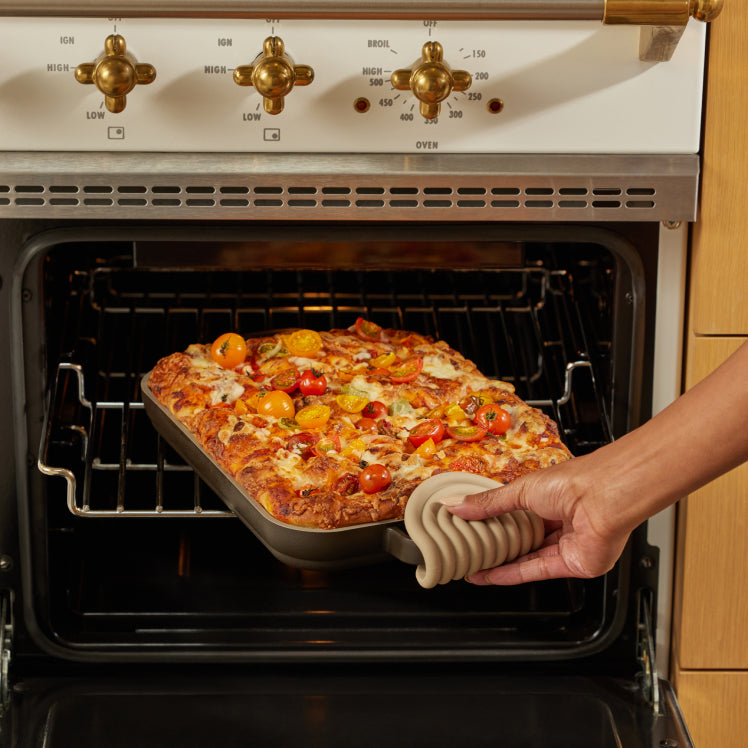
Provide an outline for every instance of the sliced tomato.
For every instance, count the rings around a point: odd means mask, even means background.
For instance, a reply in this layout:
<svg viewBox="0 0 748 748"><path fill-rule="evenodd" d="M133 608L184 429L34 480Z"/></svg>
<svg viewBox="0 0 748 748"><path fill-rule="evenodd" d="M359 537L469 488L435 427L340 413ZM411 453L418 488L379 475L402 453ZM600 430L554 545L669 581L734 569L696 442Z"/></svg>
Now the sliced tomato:
<svg viewBox="0 0 748 748"><path fill-rule="evenodd" d="M414 381L420 373L423 367L423 359L419 357L414 357L389 370L389 378L392 383L406 383Z"/></svg>
<svg viewBox="0 0 748 748"><path fill-rule="evenodd" d="M296 413L295 418L301 427L306 429L308 428L315 429L320 428L326 424L330 419L331 411L330 407L322 403L317 402L303 408Z"/></svg>
<svg viewBox="0 0 748 748"><path fill-rule="evenodd" d="M308 329L297 330L285 337L284 341L289 351L292 355L306 357L311 356L319 352L323 344L322 339L318 332Z"/></svg>
<svg viewBox="0 0 748 748"><path fill-rule="evenodd" d="M430 419L420 422L410 430L408 440L414 447L418 447L430 438L435 444L439 442L443 439L445 432L444 424L439 419Z"/></svg>
<svg viewBox="0 0 748 748"><path fill-rule="evenodd" d="M482 439L486 436L487 431L474 425L461 425L457 426L446 426L446 432L449 437L462 442L474 442Z"/></svg>
<svg viewBox="0 0 748 748"><path fill-rule="evenodd" d="M380 355L376 356L368 361L368 364L375 369L380 368L384 368L386 369L397 362L397 358L394 352L388 352Z"/></svg>
<svg viewBox="0 0 748 748"><path fill-rule="evenodd" d="M320 440L316 442L312 448L312 453L317 456L324 456L330 451L340 452L341 447L339 437L335 434L329 434L320 438Z"/></svg>
<svg viewBox="0 0 748 748"><path fill-rule="evenodd" d="M213 343L211 347L211 356L212 360L219 364L224 368L233 369L245 362L247 351L246 341L237 333L229 332L218 337Z"/></svg>
<svg viewBox="0 0 748 748"><path fill-rule="evenodd" d="M475 414L474 424L492 434L505 434L511 426L511 415L505 410L495 403L490 403L479 408Z"/></svg>
<svg viewBox="0 0 748 748"><path fill-rule="evenodd" d="M362 491L368 494L376 493L386 488L391 484L392 480L390 472L386 466L379 464L372 464L364 468L359 476L359 481Z"/></svg>
<svg viewBox="0 0 748 748"><path fill-rule="evenodd" d="M293 435L288 440L286 444L286 449L291 452L298 454L303 458L307 459L313 455L312 449L319 439L319 435L311 432L302 432Z"/></svg>
<svg viewBox="0 0 748 748"><path fill-rule="evenodd" d="M359 481L357 476L352 473L344 473L336 482L333 488L334 492L347 496L357 492L359 489Z"/></svg>
<svg viewBox="0 0 748 748"><path fill-rule="evenodd" d="M340 408L349 413L360 413L366 405L368 401L366 397L350 394L341 394L336 397L336 401Z"/></svg>
<svg viewBox="0 0 748 748"><path fill-rule="evenodd" d="M301 374L298 385L300 392L305 395L321 395L327 390L327 381L325 376L322 372L315 369L308 369Z"/></svg>
<svg viewBox="0 0 748 748"><path fill-rule="evenodd" d="M388 414L387 406L383 403L379 401L369 401L361 411L361 415L367 418L371 418L376 420Z"/></svg>
<svg viewBox="0 0 748 748"><path fill-rule="evenodd" d="M361 317L358 317L355 324L355 330L357 335L362 339L366 341L375 341L377 342L385 340L385 336L382 328L378 325Z"/></svg>
<svg viewBox="0 0 748 748"><path fill-rule="evenodd" d="M293 418L295 413L295 407L291 398L287 393L280 390L268 391L260 391L256 403L256 409L259 414L279 418L285 417L289 418Z"/></svg>
<svg viewBox="0 0 748 748"><path fill-rule="evenodd" d="M413 453L424 459L429 459L435 454L436 450L436 446L434 442L431 438L429 438L418 446L418 447Z"/></svg>
<svg viewBox="0 0 748 748"><path fill-rule="evenodd" d="M299 385L300 379L300 373L294 366L281 371L273 377L270 382L273 389L289 393L293 392Z"/></svg>
<svg viewBox="0 0 748 748"><path fill-rule="evenodd" d="M355 426L357 430L367 433L378 433L378 428L377 421L372 418L364 417L355 422Z"/></svg>

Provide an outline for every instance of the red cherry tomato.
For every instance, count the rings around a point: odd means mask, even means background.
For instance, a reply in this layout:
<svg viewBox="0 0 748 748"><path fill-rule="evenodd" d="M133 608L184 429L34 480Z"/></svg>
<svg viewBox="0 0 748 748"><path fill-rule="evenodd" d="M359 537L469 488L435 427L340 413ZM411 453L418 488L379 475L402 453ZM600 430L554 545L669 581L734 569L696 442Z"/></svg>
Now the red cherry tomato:
<svg viewBox="0 0 748 748"><path fill-rule="evenodd" d="M312 453L317 456L324 456L330 451L340 452L341 447L339 437L335 434L329 434L322 437L316 442L312 448Z"/></svg>
<svg viewBox="0 0 748 748"><path fill-rule="evenodd" d="M352 473L346 473L338 479L335 484L333 490L337 493L347 496L357 492L359 489L359 479Z"/></svg>
<svg viewBox="0 0 748 748"><path fill-rule="evenodd" d="M379 401L369 401L360 413L364 417L374 419L376 420L388 414L387 406L383 403Z"/></svg>
<svg viewBox="0 0 748 748"><path fill-rule="evenodd" d="M392 481L391 475L389 470L386 466L379 464L372 464L363 469L359 476L359 481L362 491L368 494L376 493L384 489L390 485Z"/></svg>
<svg viewBox="0 0 748 748"><path fill-rule="evenodd" d="M431 438L435 445L442 440L444 436L445 430L444 424L438 419L431 419L422 421L410 430L408 438L409 442L416 448Z"/></svg>
<svg viewBox="0 0 748 748"><path fill-rule="evenodd" d="M327 390L327 381L325 375L319 371L314 369L310 369L303 372L298 383L299 390L305 395L321 395Z"/></svg>
<svg viewBox="0 0 748 748"><path fill-rule="evenodd" d="M449 437L462 442L473 442L481 440L486 436L487 432L486 430L473 425L466 425L462 426L446 426L446 432Z"/></svg>
<svg viewBox="0 0 748 748"><path fill-rule="evenodd" d="M223 367L229 369L234 369L245 361L247 350L246 342L241 335L234 333L225 333L217 338L213 343L211 347L211 358Z"/></svg>
<svg viewBox="0 0 748 748"><path fill-rule="evenodd" d="M478 408L474 418L474 424L480 428L485 429L488 433L497 434L505 434L511 425L511 415L497 404L491 403Z"/></svg>
<svg viewBox="0 0 748 748"><path fill-rule="evenodd" d="M273 389L289 393L293 392L299 384L300 376L299 372L294 366L281 371L271 379L271 385Z"/></svg>
<svg viewBox="0 0 748 748"><path fill-rule="evenodd" d="M291 452L297 453L304 459L309 459L313 454L313 447L319 439L319 435L309 432L302 432L293 435L288 440L286 444L286 449Z"/></svg>
<svg viewBox="0 0 748 748"><path fill-rule="evenodd" d="M366 341L383 341L385 338L383 330L380 326L361 317L358 317L355 324L355 330L357 335L362 339Z"/></svg>
<svg viewBox="0 0 748 748"><path fill-rule="evenodd" d="M356 429L368 433L378 433L378 426L376 420L371 418L365 417L358 420L355 424Z"/></svg>
<svg viewBox="0 0 748 748"><path fill-rule="evenodd" d="M390 370L389 375L390 382L398 384L411 382L417 378L423 367L423 360L419 357L410 359Z"/></svg>

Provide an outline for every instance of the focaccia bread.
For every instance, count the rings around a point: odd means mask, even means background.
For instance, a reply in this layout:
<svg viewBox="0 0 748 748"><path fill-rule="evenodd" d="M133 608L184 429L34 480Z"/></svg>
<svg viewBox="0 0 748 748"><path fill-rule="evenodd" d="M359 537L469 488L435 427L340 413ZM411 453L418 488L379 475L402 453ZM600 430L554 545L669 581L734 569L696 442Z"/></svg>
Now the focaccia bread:
<svg viewBox="0 0 748 748"><path fill-rule="evenodd" d="M467 471L507 483L520 475L571 458L552 419L519 399L510 384L484 377L474 364L448 345L413 332L383 328L360 318L352 328L326 331L298 330L248 340L229 332L211 344L195 344L160 360L150 374L148 384L154 396L192 433L201 447L246 490L248 501L258 501L275 519L295 525L327 529L402 518L409 495L425 478L447 471Z"/></svg>

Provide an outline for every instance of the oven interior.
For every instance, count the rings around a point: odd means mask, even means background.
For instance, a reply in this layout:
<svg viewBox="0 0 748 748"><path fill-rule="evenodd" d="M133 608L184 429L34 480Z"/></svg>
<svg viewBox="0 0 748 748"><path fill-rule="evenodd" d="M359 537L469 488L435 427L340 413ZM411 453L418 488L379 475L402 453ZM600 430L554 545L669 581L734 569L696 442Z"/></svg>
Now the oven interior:
<svg viewBox="0 0 748 748"><path fill-rule="evenodd" d="M43 649L73 660L243 661L356 660L478 660L593 663L602 651L608 673L617 661L627 674L635 669L637 620L643 590L654 596L656 583L631 559L656 554L637 530L620 562L606 576L591 580L558 580L506 589L479 589L460 581L425 591L418 586L412 566L393 560L362 567L312 571L283 565L268 552L154 430L140 402L139 381L161 356L234 329L249 333L300 326L321 329L350 326L359 316L444 339L490 375L511 382L521 396L558 422L561 436L576 456L591 451L635 425L648 399L640 384L647 374L646 278L656 260L656 227L432 225L171 226L136 224L70 228L29 236L24 265L17 272L19 307L15 318L24 353L13 372L23 382L29 463L24 501L27 626Z"/></svg>

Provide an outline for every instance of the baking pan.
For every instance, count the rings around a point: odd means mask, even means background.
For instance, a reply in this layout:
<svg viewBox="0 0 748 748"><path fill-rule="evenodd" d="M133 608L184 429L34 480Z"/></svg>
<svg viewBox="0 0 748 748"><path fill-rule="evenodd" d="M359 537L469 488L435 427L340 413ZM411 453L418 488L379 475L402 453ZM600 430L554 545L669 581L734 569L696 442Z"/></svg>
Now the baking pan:
<svg viewBox="0 0 748 748"><path fill-rule="evenodd" d="M141 379L141 392L146 411L156 429L255 535L277 559L288 565L308 569L332 569L366 565L394 558L417 566L416 577L420 585L428 588L461 578L482 568L488 568L507 562L540 546L544 537L543 521L531 512L520 510L479 521L465 521L451 514L440 502L442 497L474 493L502 485L491 478L458 471L441 473L425 479L413 492L407 502L404 520L387 520L335 529L304 528L279 521L263 507L201 447L193 435L151 392L148 373Z"/></svg>
<svg viewBox="0 0 748 748"><path fill-rule="evenodd" d="M420 551L404 530L404 522L400 520L388 520L336 529L305 528L280 522L251 497L235 479L226 473L210 455L201 447L188 429L165 407L156 399L148 386L150 371L141 379L141 393L146 412L158 432L228 506L277 559L289 565L307 569L323 569L346 568L375 563L395 558L410 564L422 564L423 558Z"/></svg>

